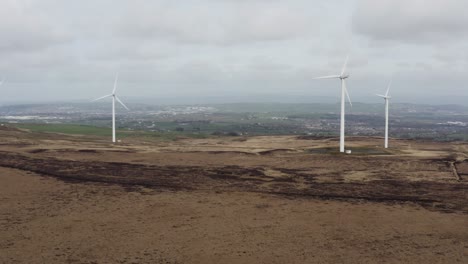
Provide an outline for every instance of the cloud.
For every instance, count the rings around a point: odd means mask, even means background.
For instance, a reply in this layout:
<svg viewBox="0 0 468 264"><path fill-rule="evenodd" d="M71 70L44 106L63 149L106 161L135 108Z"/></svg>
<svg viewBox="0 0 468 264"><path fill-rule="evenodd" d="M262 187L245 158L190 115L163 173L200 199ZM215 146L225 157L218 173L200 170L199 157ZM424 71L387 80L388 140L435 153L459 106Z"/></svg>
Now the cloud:
<svg viewBox="0 0 468 264"><path fill-rule="evenodd" d="M407 43L442 43L457 40L459 41L468 36L468 16L466 16L466 10L468 10L468 2L464 0L381 0L377 1L373 0L358 0L352 21L352 28L355 33L369 37L371 40L382 41L397 41Z"/></svg>
<svg viewBox="0 0 468 264"><path fill-rule="evenodd" d="M275 1L271 2L261 1L211 1L209 5L202 5L196 1L183 4L170 2L152 2L140 0L130 8L126 9L117 31L124 38L154 39L167 40L183 44L203 44L226 45L245 44L262 41L276 41L293 39L303 36L313 25L311 18L304 11L284 2Z"/></svg>
<svg viewBox="0 0 468 264"><path fill-rule="evenodd" d="M354 1L264 0L86 0L74 1L52 0L3 0L0 12L0 76L8 75L9 85L20 84L27 97L42 84L41 94L53 94L64 99L90 96L111 86L116 71L120 72L122 86L132 93L157 96L163 93L181 96L188 94L233 93L243 94L253 91L288 93L301 89L309 93L337 94L336 83L311 81L314 76L333 74L341 69L346 55L350 55L350 91L365 93L386 85L386 80L395 72L400 73L401 94L408 92L426 92L459 94L468 65L468 54L465 50L468 33L467 1L444 0L358 0ZM3 96L16 97L18 92ZM395 97L400 92L395 87ZM449 72L457 72L452 78Z"/></svg>
<svg viewBox="0 0 468 264"><path fill-rule="evenodd" d="M64 43L71 40L70 35L54 27L54 23L48 19L46 15L36 10L26 1L4 0L0 11L0 53L25 52L40 51L56 45Z"/></svg>

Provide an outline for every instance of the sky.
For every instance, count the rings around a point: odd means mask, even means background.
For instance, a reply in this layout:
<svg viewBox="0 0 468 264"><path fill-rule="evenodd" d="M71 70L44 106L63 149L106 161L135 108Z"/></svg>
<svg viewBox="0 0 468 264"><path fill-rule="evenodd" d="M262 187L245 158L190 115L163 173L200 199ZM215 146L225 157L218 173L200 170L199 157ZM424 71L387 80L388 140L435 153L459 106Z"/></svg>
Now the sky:
<svg viewBox="0 0 468 264"><path fill-rule="evenodd" d="M65 101L88 100L111 92L115 75L119 73L118 93L123 97L147 98L220 97L244 96L254 100L264 95L305 97L340 97L339 80L312 80L315 76L339 74L345 59L349 54L349 93L353 101L368 100L376 93L384 93L389 80L393 79L391 94L397 101L411 102L438 101L459 103L468 100L468 41L468 1L464 0L258 0L131 0L86 0L74 1L52 0L1 0L0 17L0 76L6 77L6 82L0 88L0 102L29 101Z"/></svg>

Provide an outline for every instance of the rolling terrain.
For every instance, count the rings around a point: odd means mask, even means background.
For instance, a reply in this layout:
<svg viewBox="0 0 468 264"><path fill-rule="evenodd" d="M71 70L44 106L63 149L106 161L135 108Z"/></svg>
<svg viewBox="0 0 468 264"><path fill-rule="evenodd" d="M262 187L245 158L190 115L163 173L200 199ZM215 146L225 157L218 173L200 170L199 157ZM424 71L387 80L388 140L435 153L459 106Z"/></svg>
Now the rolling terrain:
<svg viewBox="0 0 468 264"><path fill-rule="evenodd" d="M37 132L3 126L0 130L0 221L4 227L1 231L0 262L57 263L291 263L324 262L371 263L386 259L388 263L412 262L464 263L468 258L468 144L455 142L449 143L409 140L391 140L391 149L383 149L381 137L349 137L346 144L354 153L347 155L337 153L337 138L316 138L309 136L282 136L179 138L164 139L144 136L128 136L119 144L111 145L107 137Z"/></svg>

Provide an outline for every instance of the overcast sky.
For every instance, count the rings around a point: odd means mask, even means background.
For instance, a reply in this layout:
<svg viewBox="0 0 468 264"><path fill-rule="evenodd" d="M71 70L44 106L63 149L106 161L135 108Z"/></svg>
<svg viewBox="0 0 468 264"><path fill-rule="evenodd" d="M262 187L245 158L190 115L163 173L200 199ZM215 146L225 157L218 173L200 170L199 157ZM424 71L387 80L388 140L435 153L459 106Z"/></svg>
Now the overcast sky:
<svg viewBox="0 0 468 264"><path fill-rule="evenodd" d="M391 94L397 98L414 98L419 94L436 98L441 96L459 98L468 94L468 67L468 0L322 0L166 0L86 0L74 1L52 0L0 0L0 75L8 78L0 90L0 101L33 100L71 100L98 97L111 91L115 73L120 72L119 91L123 97L214 96L271 94L282 95L339 96L339 81L330 80L314 81L312 77L339 73L346 56L350 55L349 72L351 76L348 87L352 99L383 92L391 76L395 79Z"/></svg>

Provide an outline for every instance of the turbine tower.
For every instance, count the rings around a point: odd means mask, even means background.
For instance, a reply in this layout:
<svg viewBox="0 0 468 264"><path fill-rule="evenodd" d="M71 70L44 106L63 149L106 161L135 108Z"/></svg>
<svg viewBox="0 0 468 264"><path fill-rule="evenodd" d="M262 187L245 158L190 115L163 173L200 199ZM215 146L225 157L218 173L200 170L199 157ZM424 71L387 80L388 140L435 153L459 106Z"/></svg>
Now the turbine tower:
<svg viewBox="0 0 468 264"><path fill-rule="evenodd" d="M326 76L314 78L312 79L340 79L341 81L341 112L340 133L340 152L345 152L345 96L346 96L351 106L353 106L352 105L346 86L346 79L349 78L349 74L346 73L347 65L349 57L348 55L343 66L343 67L340 75L336 75Z"/></svg>
<svg viewBox="0 0 468 264"><path fill-rule="evenodd" d="M387 148L388 148L388 124L389 106L389 100L391 97L390 95L389 97L389 92L392 82L392 80L390 80L385 95L383 95L377 94L377 96L384 98L385 102L385 138L384 147Z"/></svg>
<svg viewBox="0 0 468 264"><path fill-rule="evenodd" d="M115 79L114 86L112 93L113 94L106 95L96 99L92 101L92 102L100 100L108 97L112 97L112 142L115 143L116 141L116 137L115 118L115 107L116 101L120 103L125 109L129 110L129 108L117 97L116 92L118 78L118 74L117 74Z"/></svg>

